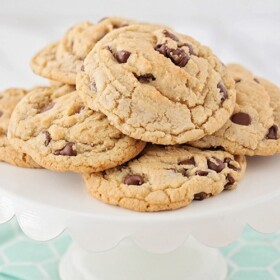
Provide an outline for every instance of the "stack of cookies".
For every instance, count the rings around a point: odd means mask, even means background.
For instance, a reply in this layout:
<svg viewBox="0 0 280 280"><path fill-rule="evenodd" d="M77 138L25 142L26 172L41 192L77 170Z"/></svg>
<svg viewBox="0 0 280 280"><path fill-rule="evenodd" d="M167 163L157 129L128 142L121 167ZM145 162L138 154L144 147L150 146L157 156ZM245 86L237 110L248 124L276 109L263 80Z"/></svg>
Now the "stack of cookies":
<svg viewBox="0 0 280 280"><path fill-rule="evenodd" d="M246 156L269 156L280 152L280 89L270 82L258 77L240 65L224 65L210 49L189 36L181 34L166 26L138 22L121 18L106 18L95 24L86 21L73 27L57 42L46 47L35 55L30 64L34 72L50 80L50 85L29 90L9 89L0 94L0 160L23 167L42 168L58 171L71 171L81 173L90 194L96 198L107 203L138 211L157 211L181 208L196 200L201 200L235 188L246 170Z"/></svg>

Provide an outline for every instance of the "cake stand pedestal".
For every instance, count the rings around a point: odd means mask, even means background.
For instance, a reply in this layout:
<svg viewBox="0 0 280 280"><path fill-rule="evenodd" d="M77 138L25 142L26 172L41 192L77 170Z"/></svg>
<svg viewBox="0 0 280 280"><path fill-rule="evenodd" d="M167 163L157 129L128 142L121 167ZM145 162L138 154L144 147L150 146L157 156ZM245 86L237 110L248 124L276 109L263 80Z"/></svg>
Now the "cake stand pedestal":
<svg viewBox="0 0 280 280"><path fill-rule="evenodd" d="M196 201L184 209L157 213L139 213L104 204L94 199L87 194L81 177L77 174L52 172L47 170L34 170L18 168L2 163L0 165L1 174L0 179L0 222L6 222L15 215L23 231L31 238L42 241L52 239L67 229L72 237L74 243L62 260L60 266L61 280L141 280L145 279L150 280L202 280L206 279L225 280L227 271L226 262L215 247L225 246L237 238L247 223L258 232L268 233L280 230L280 220L274 218L280 214L280 171L279 173L280 155L268 158L253 157L249 159L247 172L238 189L231 191L226 191L218 196L210 198L202 202Z"/></svg>
<svg viewBox="0 0 280 280"><path fill-rule="evenodd" d="M62 260L60 266L60 271L61 279L66 280L82 279L89 280L141 280L145 279L150 280L200 280L205 279L226 280L227 268L226 262L217 249L210 248L203 245L191 238L186 244L181 246L172 252L163 254L154 254L141 249L130 240L123 241L115 248L111 250L99 253L91 253L86 251L75 245L73 245Z"/></svg>

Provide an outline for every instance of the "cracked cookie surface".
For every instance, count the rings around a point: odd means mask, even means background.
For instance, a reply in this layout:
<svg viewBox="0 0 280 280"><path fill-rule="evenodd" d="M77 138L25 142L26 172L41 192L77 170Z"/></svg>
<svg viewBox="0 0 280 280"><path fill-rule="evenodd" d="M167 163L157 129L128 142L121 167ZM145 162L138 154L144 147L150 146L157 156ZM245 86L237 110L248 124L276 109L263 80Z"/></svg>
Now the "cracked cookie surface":
<svg viewBox="0 0 280 280"><path fill-rule="evenodd" d="M205 148L221 146L226 150L232 153L254 156L255 155L266 156L275 154L280 152L280 135L279 131L280 123L280 90L277 86L266 80L255 75L241 65L232 64L227 67L236 81L237 100L233 115L221 129L212 135L204 137L198 141L192 142L191 145L198 147Z"/></svg>
<svg viewBox="0 0 280 280"><path fill-rule="evenodd" d="M92 196L104 202L137 211L158 211L175 209L187 206L194 200L201 200L218 194L225 190L233 189L237 186L237 182L242 178L246 168L246 158L243 156L235 156L223 151L219 151L201 150L187 146L157 146L149 145L138 157L121 166L101 172L83 175L88 190Z"/></svg>
<svg viewBox="0 0 280 280"><path fill-rule="evenodd" d="M83 60L92 49L96 43L108 33L114 29L122 27L135 22L136 21L117 17L111 17L109 18L104 18L103 20L96 24L89 22L82 22L69 29L60 41L49 45L35 55L31 62L31 67L35 73L44 77L64 83L69 84L76 84L76 73L81 68Z"/></svg>
<svg viewBox="0 0 280 280"><path fill-rule="evenodd" d="M11 145L7 138L7 134L8 126L10 119L12 113L17 103L26 95L26 91L22 89L16 88L13 88L0 92L0 160L20 167L39 168L40 166L29 156L25 153L15 150Z"/></svg>
<svg viewBox="0 0 280 280"><path fill-rule="evenodd" d="M144 148L145 143L131 138L123 134L111 125L104 114L86 108L73 86L64 85L59 87L38 87L29 92L18 104L13 112L9 126L8 135L11 144L16 148L22 150L33 157L35 161L44 167L52 170L82 172L94 172L99 171L116 166L125 162L137 155Z"/></svg>
<svg viewBox="0 0 280 280"><path fill-rule="evenodd" d="M109 117L110 122L124 133L134 138L149 142L165 145L183 143L201 138L205 135L212 134L222 126L231 115L235 102L235 91L234 82L223 65L210 49L188 36L179 34L165 28L161 28L154 26L132 25L118 30L114 30L96 44L94 48L85 59L82 70L77 77L77 88L83 99L89 107L100 110Z"/></svg>

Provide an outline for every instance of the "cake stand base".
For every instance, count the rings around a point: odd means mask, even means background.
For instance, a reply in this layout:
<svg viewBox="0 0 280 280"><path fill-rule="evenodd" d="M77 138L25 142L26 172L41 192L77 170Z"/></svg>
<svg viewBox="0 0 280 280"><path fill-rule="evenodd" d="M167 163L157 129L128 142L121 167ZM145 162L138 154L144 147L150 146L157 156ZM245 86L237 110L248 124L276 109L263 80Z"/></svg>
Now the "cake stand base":
<svg viewBox="0 0 280 280"><path fill-rule="evenodd" d="M93 253L86 251L75 245L71 247L62 260L59 268L60 276L62 280L133 280L174 280L203 280L208 279L225 280L227 273L227 265L224 258L217 249L207 247L201 244L191 237L185 244L173 252L165 254L158 254L150 253L141 249L130 240L124 240L115 248L108 251L97 253Z"/></svg>

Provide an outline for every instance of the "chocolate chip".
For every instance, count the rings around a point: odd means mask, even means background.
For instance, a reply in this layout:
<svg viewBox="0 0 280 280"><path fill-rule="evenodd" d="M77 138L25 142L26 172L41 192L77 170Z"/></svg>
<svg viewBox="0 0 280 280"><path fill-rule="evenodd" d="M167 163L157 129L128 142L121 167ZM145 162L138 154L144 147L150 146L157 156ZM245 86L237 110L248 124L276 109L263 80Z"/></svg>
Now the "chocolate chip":
<svg viewBox="0 0 280 280"><path fill-rule="evenodd" d="M195 175L203 176L207 176L209 173L210 172L199 170L197 171L196 171Z"/></svg>
<svg viewBox="0 0 280 280"><path fill-rule="evenodd" d="M122 51L117 51L115 54L115 56L116 60L120 63L126 63L131 54L129 51L121 50Z"/></svg>
<svg viewBox="0 0 280 280"><path fill-rule="evenodd" d="M85 71L84 66L83 64L80 69L83 73Z"/></svg>
<svg viewBox="0 0 280 280"><path fill-rule="evenodd" d="M166 44L159 44L155 46L155 50L162 54L162 55L167 56L167 50L168 48Z"/></svg>
<svg viewBox="0 0 280 280"><path fill-rule="evenodd" d="M235 180L229 173L226 177L226 178L230 184L234 184L235 182Z"/></svg>
<svg viewBox="0 0 280 280"><path fill-rule="evenodd" d="M226 190L230 189L233 184L235 183L235 179L229 174L226 176L226 178L228 182L224 187L224 190Z"/></svg>
<svg viewBox="0 0 280 280"><path fill-rule="evenodd" d="M224 101L227 99L228 99L228 93L226 88L222 82L220 82L217 84L217 88L220 90L221 96L221 100Z"/></svg>
<svg viewBox="0 0 280 280"><path fill-rule="evenodd" d="M233 115L232 114L231 120L232 122L237 124L240 125L247 126L251 124L251 119L250 115L246 114L248 113L238 112L240 113L237 113Z"/></svg>
<svg viewBox="0 0 280 280"><path fill-rule="evenodd" d="M229 190L232 186L232 184L228 183L227 182L224 186L224 190Z"/></svg>
<svg viewBox="0 0 280 280"><path fill-rule="evenodd" d="M47 147L52 139L50 133L47 131L45 131L41 132L45 135L45 139L44 143L45 147L46 145Z"/></svg>
<svg viewBox="0 0 280 280"><path fill-rule="evenodd" d="M225 164L219 159L215 157L213 157L212 160L208 159L207 162L208 168L217 172L218 173L219 173L225 168Z"/></svg>
<svg viewBox="0 0 280 280"><path fill-rule="evenodd" d="M190 58L188 54L182 49L178 48L178 49L169 48L166 44L158 44L160 45L156 45L155 50L157 51L166 57L171 59L174 64L180 67L184 67L188 62Z"/></svg>
<svg viewBox="0 0 280 280"><path fill-rule="evenodd" d="M195 55L194 50L192 45L188 43L182 43L184 44L179 44L179 48L181 48L185 46L187 46L189 50L189 52L191 55Z"/></svg>
<svg viewBox="0 0 280 280"><path fill-rule="evenodd" d="M234 160L230 158L225 158L224 161L224 163L227 163L228 168L232 169L232 170L236 171L241 170L230 163L230 162Z"/></svg>
<svg viewBox="0 0 280 280"><path fill-rule="evenodd" d="M0 111L0 117L5 113L2 111Z"/></svg>
<svg viewBox="0 0 280 280"><path fill-rule="evenodd" d="M278 132L278 126L276 125L272 125L274 126L270 127L266 136L266 139L272 139L277 140L278 138L277 134Z"/></svg>
<svg viewBox="0 0 280 280"><path fill-rule="evenodd" d="M55 104L56 103L50 103L44 106L39 109L39 113L43 113L53 108Z"/></svg>
<svg viewBox="0 0 280 280"><path fill-rule="evenodd" d="M194 195L194 200L198 200L200 201L210 197L211 195L212 197L212 194L204 192L201 192Z"/></svg>
<svg viewBox="0 0 280 280"><path fill-rule="evenodd" d="M257 83L259 84L261 82L256 78L252 79Z"/></svg>
<svg viewBox="0 0 280 280"><path fill-rule="evenodd" d="M232 159L228 157L224 159L224 163L229 163L233 160Z"/></svg>
<svg viewBox="0 0 280 280"><path fill-rule="evenodd" d="M184 67L188 62L190 58L186 52L182 49L178 49L168 48L167 51L168 56L172 61L174 64L180 67Z"/></svg>
<svg viewBox="0 0 280 280"><path fill-rule="evenodd" d="M62 149L60 149L55 151L54 154L54 155L69 156L75 156L77 155L77 151L73 149L73 146L76 145L72 142L67 143Z"/></svg>
<svg viewBox="0 0 280 280"><path fill-rule="evenodd" d="M124 179L124 183L127 185L142 185L144 182L144 180L142 176L138 175L127 175Z"/></svg>
<svg viewBox="0 0 280 280"><path fill-rule="evenodd" d="M138 80L139 82L144 83L149 83L151 81L157 80L156 79L153 74L149 73L146 74L140 75L139 76L135 74L134 75Z"/></svg>
<svg viewBox="0 0 280 280"><path fill-rule="evenodd" d="M235 79L235 83L237 83L241 82L241 79Z"/></svg>
<svg viewBox="0 0 280 280"><path fill-rule="evenodd" d="M194 157L189 158L191 159L186 159L179 162L178 165L195 165L195 161Z"/></svg>
<svg viewBox="0 0 280 280"><path fill-rule="evenodd" d="M163 30L162 34L163 33L165 37L171 38L173 40L178 42L179 40L174 34L166 30Z"/></svg>

